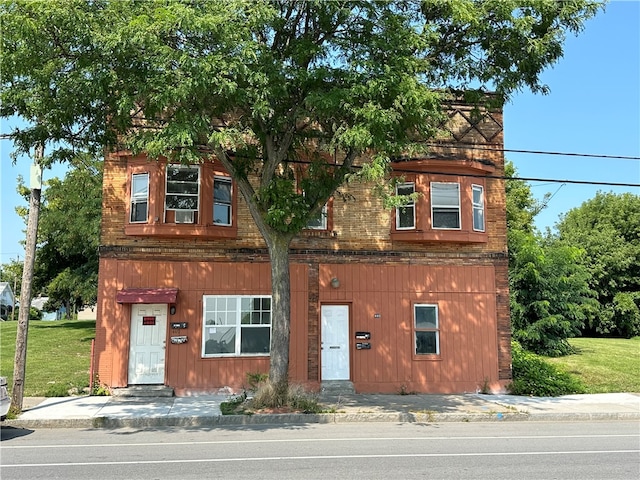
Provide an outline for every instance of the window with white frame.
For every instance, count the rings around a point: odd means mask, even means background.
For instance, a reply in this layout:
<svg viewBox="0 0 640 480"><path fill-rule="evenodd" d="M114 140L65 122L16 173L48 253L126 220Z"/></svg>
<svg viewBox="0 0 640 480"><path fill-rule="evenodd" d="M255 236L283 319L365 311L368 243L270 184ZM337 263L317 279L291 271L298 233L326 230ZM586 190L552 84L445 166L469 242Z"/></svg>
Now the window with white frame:
<svg viewBox="0 0 640 480"><path fill-rule="evenodd" d="M485 231L485 218L484 195L484 190L483 186L479 185L472 185L472 193L473 215L473 229L477 231Z"/></svg>
<svg viewBox="0 0 640 480"><path fill-rule="evenodd" d="M461 229L460 210L460 183L431 182L431 189L432 229Z"/></svg>
<svg viewBox="0 0 640 480"><path fill-rule="evenodd" d="M309 219L305 228L310 229L323 230L327 230L327 216L328 208L326 203L320 211L316 216Z"/></svg>
<svg viewBox="0 0 640 480"><path fill-rule="evenodd" d="M214 179L214 195L213 218L213 223L216 225L223 225L228 226L232 224L232 182L230 177L216 176Z"/></svg>
<svg viewBox="0 0 640 480"><path fill-rule="evenodd" d="M403 206L396 207L396 230L400 230L415 229L416 222L415 213L415 201L411 201ZM412 182L407 182L396 185L396 194L405 196L412 195L415 191L415 184Z"/></svg>
<svg viewBox="0 0 640 480"><path fill-rule="evenodd" d="M438 309L437 305L429 304L416 304L414 307L414 321L415 343L415 355L437 355L440 353L439 348L439 332Z"/></svg>
<svg viewBox="0 0 640 480"><path fill-rule="evenodd" d="M203 295L203 334L202 357L253 355L269 355L270 351L271 317L271 296L225 296Z"/></svg>
<svg viewBox="0 0 640 480"><path fill-rule="evenodd" d="M199 202L200 168L197 166L167 165L166 172L166 182L165 203L166 211L175 211L175 223L194 223L195 219L194 217L197 213L199 208Z"/></svg>
<svg viewBox="0 0 640 480"><path fill-rule="evenodd" d="M131 184L130 223L142 223L147 222L148 218L149 182L149 173L143 173L141 174L133 174Z"/></svg>

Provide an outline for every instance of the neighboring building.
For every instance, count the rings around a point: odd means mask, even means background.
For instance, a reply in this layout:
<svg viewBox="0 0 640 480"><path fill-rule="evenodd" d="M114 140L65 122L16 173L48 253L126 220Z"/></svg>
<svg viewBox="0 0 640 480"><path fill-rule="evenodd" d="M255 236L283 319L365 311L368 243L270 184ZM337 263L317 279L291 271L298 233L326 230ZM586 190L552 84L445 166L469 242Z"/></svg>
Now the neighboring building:
<svg viewBox="0 0 640 480"><path fill-rule="evenodd" d="M351 382L357 392L397 393L402 392L448 393L503 389L511 377L510 334L502 118L501 110L474 112L471 106L455 105L450 110L451 139L430 151L428 158L394 163L394 174L404 174L401 193L419 192L423 195L416 203L394 211L385 210L364 184L351 184L341 189L356 201L329 201L323 216L295 239L291 249L291 323L290 380L318 390L328 380ZM113 388L139 384L162 384L173 388L178 395L229 388L240 389L247 384L247 373L268 372L269 361L271 274L265 245L232 181L216 160L191 168L157 162L121 152L107 155L104 166L103 212L94 363L101 382Z"/></svg>
<svg viewBox="0 0 640 480"><path fill-rule="evenodd" d="M60 320L65 317L66 313L65 307L60 307L54 311L45 311L44 307L50 297L37 296L31 300L31 307L35 308L41 312L41 320L46 321L55 321Z"/></svg>
<svg viewBox="0 0 640 480"><path fill-rule="evenodd" d="M9 320L11 317L11 313L15 306L15 300L13 292L9 283L7 282L0 282L0 320Z"/></svg>

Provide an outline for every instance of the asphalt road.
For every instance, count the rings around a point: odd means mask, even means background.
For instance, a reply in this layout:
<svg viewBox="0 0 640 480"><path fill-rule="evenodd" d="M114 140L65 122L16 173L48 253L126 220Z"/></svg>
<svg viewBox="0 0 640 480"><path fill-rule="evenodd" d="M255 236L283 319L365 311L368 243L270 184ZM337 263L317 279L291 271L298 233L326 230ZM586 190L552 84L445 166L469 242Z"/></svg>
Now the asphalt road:
<svg viewBox="0 0 640 480"><path fill-rule="evenodd" d="M11 428L2 428L0 448L0 476L3 480L16 479L199 479L230 478L253 479L387 479L392 478L467 479L621 479L640 478L640 424L636 422L515 422L419 424L372 423L293 425L184 429L133 430L129 429L105 430L43 429L37 431Z"/></svg>

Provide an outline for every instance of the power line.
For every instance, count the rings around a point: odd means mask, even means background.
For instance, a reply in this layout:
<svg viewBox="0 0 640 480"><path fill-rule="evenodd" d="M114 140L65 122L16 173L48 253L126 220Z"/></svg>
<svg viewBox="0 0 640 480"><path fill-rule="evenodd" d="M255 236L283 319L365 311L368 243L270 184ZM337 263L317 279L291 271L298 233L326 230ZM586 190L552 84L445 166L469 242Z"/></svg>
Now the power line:
<svg viewBox="0 0 640 480"><path fill-rule="evenodd" d="M471 150L488 151L508 153L517 153L541 155L567 156L574 157L596 158L605 159L631 160L640 161L640 156L613 155L609 154L597 154L570 152L549 151L522 149L511 149L486 147L469 144L450 143L428 142L424 142L424 145L435 147L442 147L460 149ZM10 139L14 138L14 134L0 133L0 139Z"/></svg>
<svg viewBox="0 0 640 480"><path fill-rule="evenodd" d="M640 161L640 157L631 156L600 154L594 154L569 152L547 151L516 149L495 148L478 146L466 144L463 145L459 144L438 143L426 142L425 145L435 147L443 147L461 149L472 150L504 152L529 154L550 155L595 158L612 159L633 160Z"/></svg>
<svg viewBox="0 0 640 480"><path fill-rule="evenodd" d="M461 177L478 178L484 178L511 181L519 180L533 182L542 182L568 184L575 184L601 186L626 187L640 187L640 183L612 182L563 179L556 179L529 177L509 177L502 175L497 175L470 173L456 173L424 170L396 168L397 162L392 167L393 172L401 173ZM310 161L302 160L288 160L289 163L300 164L310 164ZM363 168L358 165L354 165L350 168L357 169ZM342 166L338 163L337 167Z"/></svg>
<svg viewBox="0 0 640 480"><path fill-rule="evenodd" d="M410 170L394 169L392 171L401 173L424 174L430 175L453 176L460 177L485 178L512 181L516 180L554 183L592 185L597 186L634 187L640 187L640 183L612 182L562 179L537 178L533 177L509 177L497 175L466 174L464 173L446 173L434 171Z"/></svg>

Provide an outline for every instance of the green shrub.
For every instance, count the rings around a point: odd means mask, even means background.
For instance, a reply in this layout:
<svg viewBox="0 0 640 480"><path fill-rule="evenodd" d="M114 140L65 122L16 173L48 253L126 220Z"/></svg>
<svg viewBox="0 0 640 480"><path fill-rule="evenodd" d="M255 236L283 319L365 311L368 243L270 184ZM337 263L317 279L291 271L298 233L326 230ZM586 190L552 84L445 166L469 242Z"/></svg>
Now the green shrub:
<svg viewBox="0 0 640 480"><path fill-rule="evenodd" d="M300 411L304 413L319 413L322 409L321 405L319 404L318 395L314 393L307 392L301 385L292 385L289 387L288 404L292 409Z"/></svg>
<svg viewBox="0 0 640 480"><path fill-rule="evenodd" d="M248 384L249 392L255 392L263 385L268 381L268 374L264 373L256 372L248 372L246 375Z"/></svg>
<svg viewBox="0 0 640 480"><path fill-rule="evenodd" d="M106 385L102 384L99 379L99 375L96 373L94 376L94 380L91 386L91 395L96 396L110 396L111 392L110 388Z"/></svg>
<svg viewBox="0 0 640 480"><path fill-rule="evenodd" d="M512 366L513 382L508 386L510 393L517 395L548 396L556 396L579 393L584 393L585 389L579 380L568 373L547 362L542 358L535 354L524 350L518 342L512 341Z"/></svg>
<svg viewBox="0 0 640 480"><path fill-rule="evenodd" d="M319 403L318 394L307 392L301 385L290 385L285 401L277 395L273 386L268 381L264 381L257 389L252 397L248 397L246 393L233 397L229 400L221 403L220 408L223 415L230 415L239 414L250 415L260 411L265 412L286 413L290 412L313 413L319 413L323 411L323 407Z"/></svg>
<svg viewBox="0 0 640 480"><path fill-rule="evenodd" d="M42 319L42 312L36 308L34 307L30 307L29 312L29 320L32 321L38 321ZM14 315L14 319L16 322L19 318L20 311L20 307L18 305L15 309Z"/></svg>
<svg viewBox="0 0 640 480"><path fill-rule="evenodd" d="M232 415L245 413L244 412L245 409L243 404L246 400L246 394L242 394L233 397L225 402L221 402L220 408L222 415Z"/></svg>
<svg viewBox="0 0 640 480"><path fill-rule="evenodd" d="M64 383L54 383L50 385L45 393L45 397L65 397L70 396L69 390L72 388L70 384Z"/></svg>

